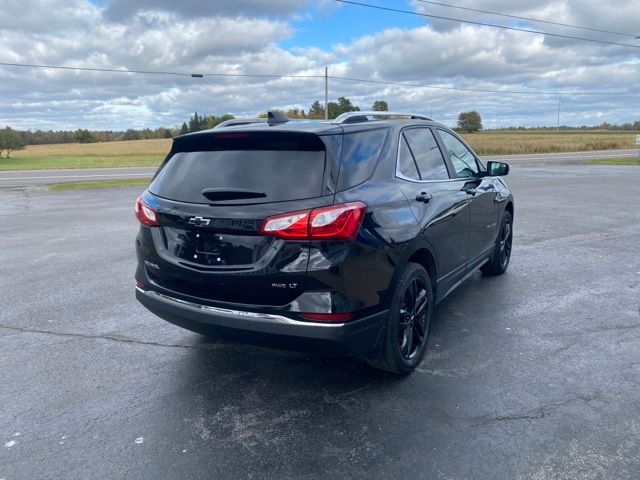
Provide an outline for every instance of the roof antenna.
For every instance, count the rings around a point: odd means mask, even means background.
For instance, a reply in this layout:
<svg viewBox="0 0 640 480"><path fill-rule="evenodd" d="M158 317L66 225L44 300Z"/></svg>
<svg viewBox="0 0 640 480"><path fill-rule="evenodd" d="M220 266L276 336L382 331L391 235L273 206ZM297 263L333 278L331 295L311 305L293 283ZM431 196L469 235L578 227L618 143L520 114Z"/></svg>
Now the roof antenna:
<svg viewBox="0 0 640 480"><path fill-rule="evenodd" d="M273 126L286 123L290 121L289 120L282 112L275 110L273 111L268 111L268 124L269 126Z"/></svg>

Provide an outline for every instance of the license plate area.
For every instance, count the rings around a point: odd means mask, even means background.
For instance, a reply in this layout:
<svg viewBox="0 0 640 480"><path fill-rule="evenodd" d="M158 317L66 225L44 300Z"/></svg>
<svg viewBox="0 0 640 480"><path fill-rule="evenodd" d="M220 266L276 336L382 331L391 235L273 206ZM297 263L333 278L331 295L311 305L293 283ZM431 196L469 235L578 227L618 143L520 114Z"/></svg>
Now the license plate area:
<svg viewBox="0 0 640 480"><path fill-rule="evenodd" d="M217 232L206 229L183 229L172 227L162 227L163 239L167 253L181 259L205 266L247 266L255 264L264 256L270 244L270 239L264 236L250 235L238 235Z"/></svg>
<svg viewBox="0 0 640 480"><path fill-rule="evenodd" d="M196 240L196 246L195 251L196 259L201 259L201 262L210 265L226 265L230 257L232 257L234 247L232 243L224 240L224 235L212 233L204 233L200 232L195 234Z"/></svg>

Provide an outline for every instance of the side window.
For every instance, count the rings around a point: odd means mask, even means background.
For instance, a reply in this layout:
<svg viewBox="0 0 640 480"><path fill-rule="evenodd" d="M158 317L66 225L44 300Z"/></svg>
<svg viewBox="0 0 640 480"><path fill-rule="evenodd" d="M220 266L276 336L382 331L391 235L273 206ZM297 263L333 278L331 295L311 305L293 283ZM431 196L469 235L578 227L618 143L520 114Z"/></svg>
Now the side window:
<svg viewBox="0 0 640 480"><path fill-rule="evenodd" d="M343 140L341 164L338 182L338 191L342 191L364 182L371 176L376 166L388 133L388 129L378 129L346 134Z"/></svg>
<svg viewBox="0 0 640 480"><path fill-rule="evenodd" d="M443 130L439 130L439 133L448 151L457 176L459 177L466 178L477 177L479 173L478 165L474 156L464 144L454 136L448 132Z"/></svg>
<svg viewBox="0 0 640 480"><path fill-rule="evenodd" d="M416 164L411 152L403 135L401 135L398 159L398 170L400 174L407 178L414 180L420 180L420 176L417 170Z"/></svg>
<svg viewBox="0 0 640 480"><path fill-rule="evenodd" d="M437 180L448 179L449 177L445 162L441 151L431 130L424 128L415 128L406 130L403 134L406 140L415 160L421 180Z"/></svg>

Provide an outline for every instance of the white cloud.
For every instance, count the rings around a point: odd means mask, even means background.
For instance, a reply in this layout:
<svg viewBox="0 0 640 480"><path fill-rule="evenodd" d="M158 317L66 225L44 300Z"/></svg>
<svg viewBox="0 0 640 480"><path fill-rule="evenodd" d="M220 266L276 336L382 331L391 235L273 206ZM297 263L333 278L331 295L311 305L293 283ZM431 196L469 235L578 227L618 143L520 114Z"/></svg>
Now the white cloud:
<svg viewBox="0 0 640 480"><path fill-rule="evenodd" d="M83 0L3 0L0 30L3 46L0 61L59 65L208 73L219 72L274 74L320 74L328 64L332 75L485 89L561 91L582 90L612 91L633 90L640 75L636 49L553 39L529 34L441 22L410 29L392 28L368 34L331 50L306 46L285 50L278 43L296 36L292 20L308 2L295 0L279 2L244 0L225 2L113 1L105 8ZM314 100L323 98L324 88L320 79L198 78L25 69L2 67L0 71L0 123L20 128L103 128L118 129L179 124L194 111L211 114L233 113L254 115L270 107L308 107ZM367 109L375 99L386 99L393 109L423 110L452 125L459 111L473 108L481 112L486 126L554 124L557 96L524 96L487 94L365 84L331 80L330 97L346 96ZM465 1L468 6L618 30L631 29L640 23L640 10L629 0L610 5L575 0L538 2L534 9L528 1L487 0L480 2ZM624 122L640 118L636 97L591 96L563 96L567 123ZM314 6L318 22L331 22L331 16L364 12L339 8L326 1ZM442 13L442 8L414 2L417 8Z"/></svg>

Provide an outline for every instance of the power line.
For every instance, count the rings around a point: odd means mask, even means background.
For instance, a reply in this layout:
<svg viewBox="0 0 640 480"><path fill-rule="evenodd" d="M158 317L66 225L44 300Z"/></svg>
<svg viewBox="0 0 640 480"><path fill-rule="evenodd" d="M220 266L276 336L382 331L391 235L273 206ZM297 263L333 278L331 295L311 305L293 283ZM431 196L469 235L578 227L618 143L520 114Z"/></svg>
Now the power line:
<svg viewBox="0 0 640 480"><path fill-rule="evenodd" d="M85 71L99 72L120 73L145 74L150 75L166 75L192 77L201 77L201 74L193 74L177 72L165 71L133 70L127 70L107 68L87 67L53 66L55 65L28 64L14 63L0 62L0 66L7 66L29 68L56 69L62 70Z"/></svg>
<svg viewBox="0 0 640 480"><path fill-rule="evenodd" d="M101 72L112 73L131 74L164 75L188 77L198 78L209 77L243 77L266 78L324 78L324 75L288 75L266 74L225 73L190 73L170 71L127 69L128 70L109 68L87 67L64 66L37 64L29 64L0 62L0 66L6 66L28 68L51 69L78 71Z"/></svg>
<svg viewBox="0 0 640 480"><path fill-rule="evenodd" d="M476 21L460 19L456 18L429 14L400 9L375 5L348 0L335 0L336 2L370 8L389 12L400 13L455 22L463 23L494 28L535 34L575 40L611 45L635 48L640 48L640 45L636 45L581 37L546 32L535 30L500 25Z"/></svg>
<svg viewBox="0 0 640 480"><path fill-rule="evenodd" d="M496 12L461 6L427 0L416 0L422 3L469 11L516 19L529 21L553 25L585 30L622 36L630 37L635 39L640 38L637 34L624 33L600 29L557 22L539 19Z"/></svg>
<svg viewBox="0 0 640 480"><path fill-rule="evenodd" d="M362 83L379 84L384 85L434 89L483 93L515 94L516 95L554 95L552 96L563 95L569 96L576 95L614 95L618 96L631 95L640 95L640 92L607 92L603 91L599 92L594 91L586 92L568 92L564 91L560 92L521 90L498 90L475 88L458 87L423 84L395 82L380 80L352 78L353 77L329 76L330 79L341 80Z"/></svg>
<svg viewBox="0 0 640 480"><path fill-rule="evenodd" d="M209 73L190 73L171 71L142 70L138 69L127 70L108 68L64 66L0 62L0 66L46 69L60 69L70 71L79 71L157 75L165 75L200 78L207 77L227 77L236 78L240 77L280 79L287 78L324 79L326 74L262 74L225 72ZM638 95L640 92L600 91L557 92L528 90L510 90L488 89L427 84L396 82L382 80L366 79L341 76L327 75L326 78L334 80L368 84L374 84L405 87L483 93L489 93L523 95L565 95L569 96L576 95Z"/></svg>

